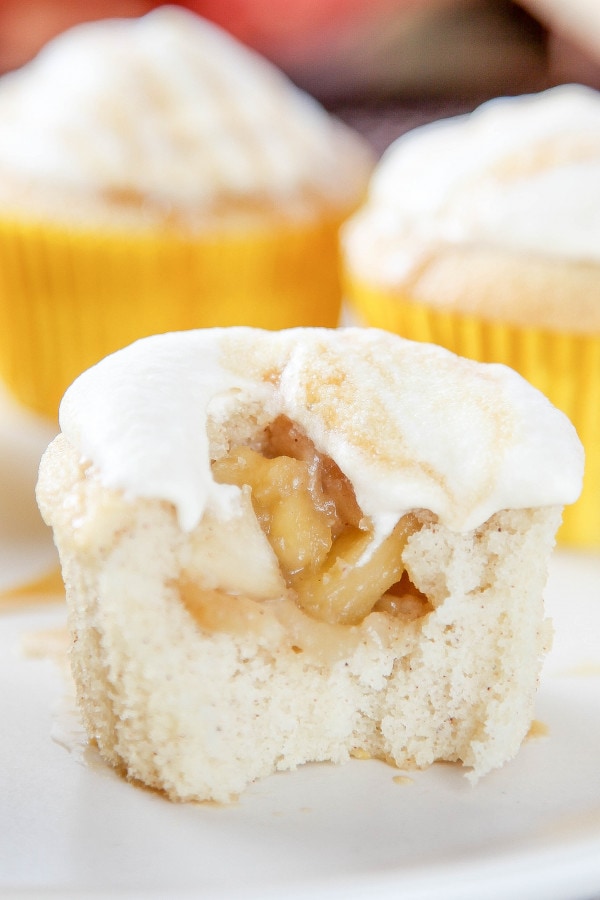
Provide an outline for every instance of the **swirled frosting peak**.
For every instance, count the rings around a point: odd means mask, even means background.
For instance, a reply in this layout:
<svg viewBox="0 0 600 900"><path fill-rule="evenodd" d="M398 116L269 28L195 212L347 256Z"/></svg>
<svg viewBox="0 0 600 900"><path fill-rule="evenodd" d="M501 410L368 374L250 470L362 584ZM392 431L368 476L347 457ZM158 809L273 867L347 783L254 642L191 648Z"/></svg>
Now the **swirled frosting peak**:
<svg viewBox="0 0 600 900"><path fill-rule="evenodd" d="M410 131L389 147L374 173L367 202L345 228L344 241L348 265L355 274L384 285L394 285L417 274L424 263L444 245L490 247L584 262L600 261L600 93L579 85L564 85L536 94L490 100L470 114L438 121Z"/></svg>
<svg viewBox="0 0 600 900"><path fill-rule="evenodd" d="M136 19L111 19L78 25L49 42L32 62L0 79L0 171L36 183L124 195L137 195L183 207L239 197L255 200L290 201L314 193L336 204L354 203L362 193L372 163L363 143L269 63L202 18L175 6L164 6Z"/></svg>

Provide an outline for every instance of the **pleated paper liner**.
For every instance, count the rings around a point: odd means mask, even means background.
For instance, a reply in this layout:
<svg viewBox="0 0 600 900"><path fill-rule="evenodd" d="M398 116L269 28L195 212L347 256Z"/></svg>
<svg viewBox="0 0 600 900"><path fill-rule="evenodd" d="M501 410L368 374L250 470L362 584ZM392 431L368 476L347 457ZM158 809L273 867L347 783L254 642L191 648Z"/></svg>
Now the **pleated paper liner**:
<svg viewBox="0 0 600 900"><path fill-rule="evenodd" d="M351 317L366 325L382 328L400 334L409 339L439 344L460 355L484 362L501 362L515 369L550 399L573 423L586 450L586 460L583 491L579 500L566 508L557 540L563 545L593 549L600 548L600 336L559 332L484 320L480 318L428 307L403 296L350 280L346 286L346 299Z"/></svg>
<svg viewBox="0 0 600 900"><path fill-rule="evenodd" d="M128 234L81 231L0 221L0 376L14 396L27 407L55 420L63 391L79 373L109 353L141 337L155 333L201 327L243 325L276 329L295 326L335 326L338 321L341 296L337 244L338 219L323 220L238 233L206 234L189 238L173 232Z"/></svg>

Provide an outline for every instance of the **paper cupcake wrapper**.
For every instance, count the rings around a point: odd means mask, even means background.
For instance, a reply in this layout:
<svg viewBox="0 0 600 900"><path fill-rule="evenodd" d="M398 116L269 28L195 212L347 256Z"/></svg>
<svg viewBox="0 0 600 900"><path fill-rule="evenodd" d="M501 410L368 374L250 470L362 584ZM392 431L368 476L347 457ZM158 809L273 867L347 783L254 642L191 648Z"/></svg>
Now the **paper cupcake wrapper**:
<svg viewBox="0 0 600 900"><path fill-rule="evenodd" d="M480 318L431 308L405 297L350 280L346 286L346 299L350 316L363 324L388 330L413 340L439 344L460 355L484 362L501 362L515 369L550 399L573 423L586 450L586 461L583 490L580 499L574 504L565 508L562 526L558 534L560 544L591 548L600 548L600 337L556 332L484 320Z"/></svg>
<svg viewBox="0 0 600 900"><path fill-rule="evenodd" d="M340 295L337 242L338 220L294 226L279 224L268 230L186 238L172 232L128 234L96 233L0 221L0 376L18 400L31 409L55 419L63 391L79 373L106 355L144 335L182 329L243 324L272 329L306 325L336 326L339 317Z"/></svg>

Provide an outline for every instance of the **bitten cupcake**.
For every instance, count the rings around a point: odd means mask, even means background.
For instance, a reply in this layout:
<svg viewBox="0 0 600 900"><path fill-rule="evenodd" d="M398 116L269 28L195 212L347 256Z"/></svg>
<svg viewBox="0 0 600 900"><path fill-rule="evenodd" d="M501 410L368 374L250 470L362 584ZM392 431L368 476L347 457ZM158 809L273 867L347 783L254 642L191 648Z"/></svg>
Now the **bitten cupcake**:
<svg viewBox="0 0 600 900"><path fill-rule="evenodd" d="M265 61L196 15L175 7L162 7L138 19L109 20L79 25L49 43L32 63L0 78L0 375L21 402L42 413L56 417L59 398L76 375L106 354L145 334L201 326L244 324L273 328L296 325L336 325L340 300L337 232L340 224L362 198L373 163L367 145Z"/></svg>
<svg viewBox="0 0 600 900"><path fill-rule="evenodd" d="M582 496L566 513L559 541L574 545L600 548L600 94L578 85L565 85L534 95L489 101L472 113L416 129L394 143L384 155L372 179L369 196L363 208L344 226L342 240L349 317L391 330L414 339L439 343L458 353L483 361L500 361L517 369L572 419L586 448L586 471Z"/></svg>
<svg viewBox="0 0 600 900"><path fill-rule="evenodd" d="M53 530L64 577L71 634L71 666L85 728L107 761L136 781L163 790L172 800L231 800L255 780L311 762L344 763L351 756L383 758L402 768L426 768L437 760L462 761L473 781L513 758L531 725L541 662L552 634L542 606L547 567L563 505L575 501L581 486L583 450L570 421L512 369L458 358L444 349L366 328L265 330L235 328L191 330L139 340L78 376L60 404L61 431L43 456L36 492L42 515Z"/></svg>

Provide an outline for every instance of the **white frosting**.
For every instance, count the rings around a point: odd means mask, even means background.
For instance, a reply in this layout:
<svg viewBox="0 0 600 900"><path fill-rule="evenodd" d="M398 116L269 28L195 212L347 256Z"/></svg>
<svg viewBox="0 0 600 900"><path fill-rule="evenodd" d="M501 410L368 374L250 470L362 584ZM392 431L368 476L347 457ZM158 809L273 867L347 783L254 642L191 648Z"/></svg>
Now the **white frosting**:
<svg viewBox="0 0 600 900"><path fill-rule="evenodd" d="M78 25L51 41L29 65L0 79L0 168L21 178L83 190L129 191L184 207L220 197L243 196L290 198L310 189L335 202L354 201L363 189L371 161L361 141L328 115L314 100L294 87L278 70L210 23L179 7L161 7L138 19L114 19Z"/></svg>
<svg viewBox="0 0 600 900"><path fill-rule="evenodd" d="M368 202L345 229L344 239L349 265L357 273L390 285L405 279L438 245L475 243L583 261L600 260L600 93L578 85L565 85L534 95L496 99L484 104L472 113L423 126L402 136L386 151L373 177Z"/></svg>
<svg viewBox="0 0 600 900"><path fill-rule="evenodd" d="M283 413L300 425L321 451L331 456L352 482L362 511L372 519L377 536L383 539L403 513L416 508L430 508L450 529L473 529L501 509L573 503L581 490L583 450L570 421L514 371L501 365L486 365L460 358L439 347L409 341L375 329L294 329L275 333L242 327L173 333L140 340L83 373L66 392L60 408L61 429L86 460L92 462L104 484L135 496L164 499L175 504L182 528L192 530L208 508L223 519L239 510L239 489L215 483L211 474L206 419L221 421L258 403L266 422Z"/></svg>

